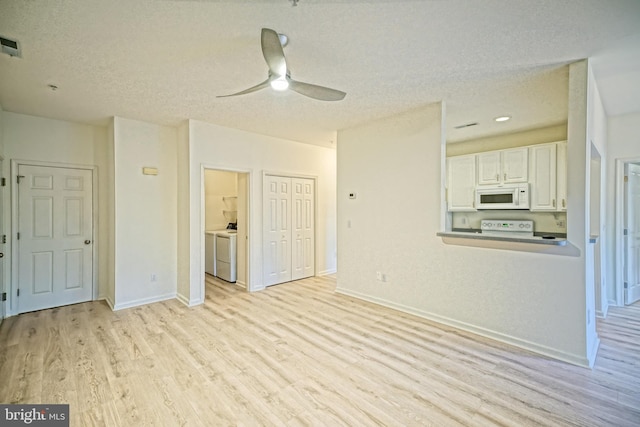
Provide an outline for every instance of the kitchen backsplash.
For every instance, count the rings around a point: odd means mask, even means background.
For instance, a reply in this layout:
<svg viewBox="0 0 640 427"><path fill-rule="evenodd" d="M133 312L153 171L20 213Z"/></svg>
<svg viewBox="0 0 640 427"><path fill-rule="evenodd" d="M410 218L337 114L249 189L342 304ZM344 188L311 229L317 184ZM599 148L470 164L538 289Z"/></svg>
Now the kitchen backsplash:
<svg viewBox="0 0 640 427"><path fill-rule="evenodd" d="M487 219L524 220L530 220L534 221L534 232L541 232L566 234L566 212L534 212L519 210L484 210L486 211L468 212L456 212L452 213L452 229L480 229L480 221Z"/></svg>

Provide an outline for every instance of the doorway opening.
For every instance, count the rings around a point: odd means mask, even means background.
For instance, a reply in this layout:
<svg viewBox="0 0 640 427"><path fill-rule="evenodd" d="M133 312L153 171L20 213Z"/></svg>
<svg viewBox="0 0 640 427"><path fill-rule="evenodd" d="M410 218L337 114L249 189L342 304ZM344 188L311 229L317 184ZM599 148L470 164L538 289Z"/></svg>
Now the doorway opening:
<svg viewBox="0 0 640 427"><path fill-rule="evenodd" d="M616 164L616 252L615 264L616 268L615 293L615 303L620 306L630 305L640 301L640 158L634 159L617 159Z"/></svg>
<svg viewBox="0 0 640 427"><path fill-rule="evenodd" d="M206 297L206 280L215 277L232 286L239 286L249 291L250 286L249 275L250 268L249 259L250 177L249 172L205 167L202 175L203 189L203 210L202 229L204 233L203 284L203 296Z"/></svg>

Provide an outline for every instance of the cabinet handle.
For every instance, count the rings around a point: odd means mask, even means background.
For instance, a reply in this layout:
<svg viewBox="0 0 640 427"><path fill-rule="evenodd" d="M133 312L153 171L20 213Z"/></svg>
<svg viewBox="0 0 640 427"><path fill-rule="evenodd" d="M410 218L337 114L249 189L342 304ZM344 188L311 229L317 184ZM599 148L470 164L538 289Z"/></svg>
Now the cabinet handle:
<svg viewBox="0 0 640 427"><path fill-rule="evenodd" d="M500 174L496 174L496 181L499 181L500 180L499 175Z"/></svg>
<svg viewBox="0 0 640 427"><path fill-rule="evenodd" d="M504 181L508 180L507 179L507 175L505 171L504 176Z"/></svg>
<svg viewBox="0 0 640 427"><path fill-rule="evenodd" d="M565 208L566 206L566 204L565 199L562 199L562 207Z"/></svg>
<svg viewBox="0 0 640 427"><path fill-rule="evenodd" d="M556 205L556 201L554 198L552 201L552 205L555 209Z"/></svg>

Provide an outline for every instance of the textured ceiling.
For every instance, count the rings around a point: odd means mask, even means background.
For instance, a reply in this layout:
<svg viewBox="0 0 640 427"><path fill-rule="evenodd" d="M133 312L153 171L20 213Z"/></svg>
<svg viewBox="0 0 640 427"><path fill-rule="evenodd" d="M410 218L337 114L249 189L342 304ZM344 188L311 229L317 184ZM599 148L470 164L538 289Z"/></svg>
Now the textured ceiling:
<svg viewBox="0 0 640 427"><path fill-rule="evenodd" d="M173 126L189 118L258 133L331 147L338 130L443 100L447 106L448 139L453 141L552 124L566 120L568 63L614 49L616 66L608 66L607 55L600 55L601 73L612 84L603 91L607 110L620 115L634 108L639 110L640 96L621 103L609 102L620 89L621 77L640 87L640 60L627 59L626 52L634 49L640 29L640 1L592 0L429 0L425 1L381 0L300 0L296 8L287 0L245 1L137 0L0 0L0 36L18 40L22 49L22 59L0 54L0 105L7 111L102 125L113 115ZM260 46L260 28L272 28L291 37L285 52L294 79L344 90L348 96L341 102L319 102L291 92L277 93L269 89L236 98L215 98L253 86L268 77ZM491 120L502 113L512 115L514 120L498 125ZM453 128L471 121L480 125L458 130ZM48 84L59 86L55 92L49 89Z"/></svg>

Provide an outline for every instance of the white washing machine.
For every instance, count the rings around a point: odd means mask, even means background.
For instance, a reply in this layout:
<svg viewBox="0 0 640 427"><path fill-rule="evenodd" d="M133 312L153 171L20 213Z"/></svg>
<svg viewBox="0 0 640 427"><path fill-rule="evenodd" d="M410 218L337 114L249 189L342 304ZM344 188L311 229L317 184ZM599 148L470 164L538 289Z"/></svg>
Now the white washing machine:
<svg viewBox="0 0 640 427"><path fill-rule="evenodd" d="M216 233L215 242L215 275L224 280L230 282L236 282L237 274L237 247L236 243L237 237L236 233L232 231L224 231L222 232Z"/></svg>
<svg viewBox="0 0 640 427"><path fill-rule="evenodd" d="M205 255L204 268L205 272L212 275L216 276L216 235L219 233L225 232L228 230L206 230L205 233Z"/></svg>

